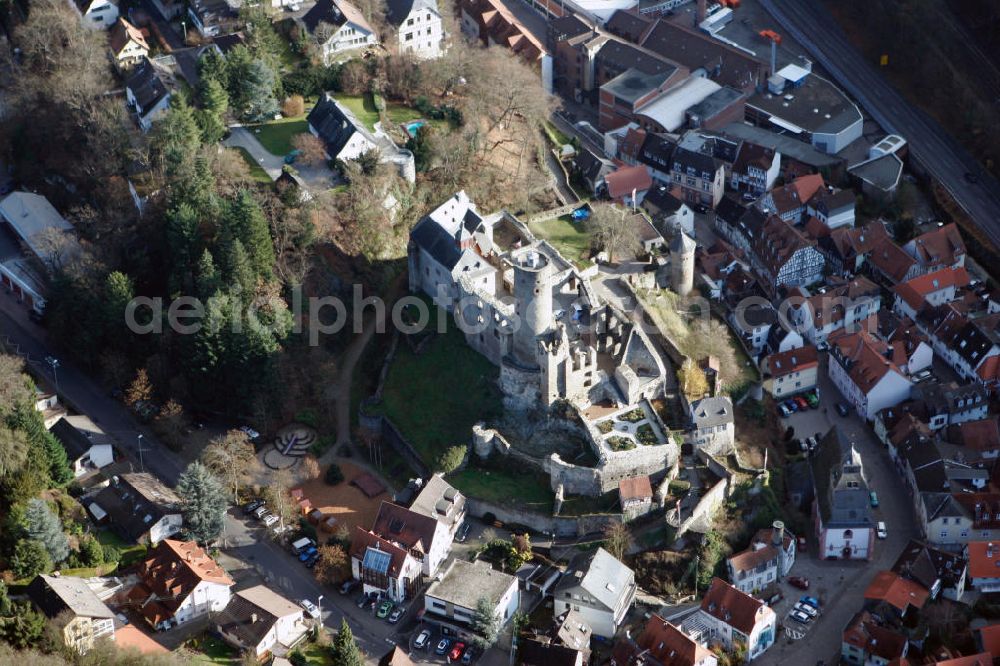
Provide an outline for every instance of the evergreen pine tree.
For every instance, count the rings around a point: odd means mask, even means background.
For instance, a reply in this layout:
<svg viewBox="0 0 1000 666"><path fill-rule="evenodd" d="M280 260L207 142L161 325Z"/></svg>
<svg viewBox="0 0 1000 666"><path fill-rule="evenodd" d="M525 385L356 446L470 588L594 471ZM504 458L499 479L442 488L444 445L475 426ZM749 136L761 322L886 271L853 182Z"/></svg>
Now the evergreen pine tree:
<svg viewBox="0 0 1000 666"><path fill-rule="evenodd" d="M195 290L198 297L205 300L214 295L219 288L219 275L217 271L212 253L206 247L203 251L197 265Z"/></svg>
<svg viewBox="0 0 1000 666"><path fill-rule="evenodd" d="M249 190L243 190L237 196L229 208L227 219L227 228L234 238L241 241L250 259L255 273L266 281L271 279L273 266L275 258L273 245L267 221L262 211Z"/></svg>
<svg viewBox="0 0 1000 666"><path fill-rule="evenodd" d="M332 642L331 650L333 658L333 662L339 666L362 666L364 662L360 650L357 645L352 632L347 622L346 618L343 618L339 631Z"/></svg>
<svg viewBox="0 0 1000 666"><path fill-rule="evenodd" d="M36 498L29 501L25 516L27 533L29 538L41 544L54 563L62 562L69 555L69 543L59 518L52 512L44 501Z"/></svg>
<svg viewBox="0 0 1000 666"><path fill-rule="evenodd" d="M177 492L184 500L183 516L187 530L191 537L201 543L206 543L214 540L221 534L224 526L224 515L228 505L225 489L215 476L200 462L193 462L185 470L178 481Z"/></svg>

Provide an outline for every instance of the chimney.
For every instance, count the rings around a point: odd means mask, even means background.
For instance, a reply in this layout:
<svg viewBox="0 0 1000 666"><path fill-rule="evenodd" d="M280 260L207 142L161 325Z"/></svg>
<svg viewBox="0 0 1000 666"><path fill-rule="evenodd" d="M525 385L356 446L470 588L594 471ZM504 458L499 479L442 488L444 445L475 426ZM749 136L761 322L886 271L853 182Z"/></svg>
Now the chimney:
<svg viewBox="0 0 1000 666"><path fill-rule="evenodd" d="M780 549L783 547L784 535L784 525L782 521L777 520L773 522L772 540L772 544Z"/></svg>
<svg viewBox="0 0 1000 666"><path fill-rule="evenodd" d="M707 0L697 0L696 27L706 20L707 16Z"/></svg>
<svg viewBox="0 0 1000 666"><path fill-rule="evenodd" d="M252 613L250 617L251 624L256 624L258 620L258 616L256 613Z"/></svg>

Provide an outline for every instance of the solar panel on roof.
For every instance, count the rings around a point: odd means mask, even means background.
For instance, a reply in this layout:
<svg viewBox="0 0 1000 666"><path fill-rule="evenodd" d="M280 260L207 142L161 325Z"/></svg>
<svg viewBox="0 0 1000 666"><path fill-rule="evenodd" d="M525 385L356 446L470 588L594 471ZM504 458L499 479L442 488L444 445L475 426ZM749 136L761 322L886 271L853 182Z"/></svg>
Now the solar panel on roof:
<svg viewBox="0 0 1000 666"><path fill-rule="evenodd" d="M362 565L364 569L370 570L378 573L387 574L391 557L388 553L372 548L367 548Z"/></svg>

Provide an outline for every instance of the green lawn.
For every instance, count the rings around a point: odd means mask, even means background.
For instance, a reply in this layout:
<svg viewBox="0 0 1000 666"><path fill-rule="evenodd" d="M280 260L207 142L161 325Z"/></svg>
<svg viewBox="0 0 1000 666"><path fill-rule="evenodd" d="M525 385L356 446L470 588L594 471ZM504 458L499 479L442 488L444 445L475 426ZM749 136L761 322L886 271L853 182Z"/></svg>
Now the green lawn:
<svg viewBox="0 0 1000 666"><path fill-rule="evenodd" d="M582 268L589 266L591 262L589 258L591 243L590 235L586 232L583 222L574 222L569 214L558 218L540 222L533 222L528 225L533 234L539 238L549 241L564 257Z"/></svg>
<svg viewBox="0 0 1000 666"><path fill-rule="evenodd" d="M239 663L240 658L238 652L226 643L219 639L211 636L203 635L192 640L187 646L190 652L192 663L207 664L222 664L227 665Z"/></svg>
<svg viewBox="0 0 1000 666"><path fill-rule="evenodd" d="M543 128L551 143L557 148L571 143L571 139L562 132L552 123L548 121L543 121Z"/></svg>
<svg viewBox="0 0 1000 666"><path fill-rule="evenodd" d="M307 658L307 663L311 666L335 666L329 647L320 646L315 643L312 643L299 650Z"/></svg>
<svg viewBox="0 0 1000 666"><path fill-rule="evenodd" d="M127 566L141 559L146 555L147 547L141 544L129 543L120 538L118 534L108 529L102 529L95 533L95 536L102 545L115 545L121 554L121 558L120 562L121 566Z"/></svg>
<svg viewBox="0 0 1000 666"><path fill-rule="evenodd" d="M365 124L369 129L373 129L375 123L379 121L379 114L375 107L370 94L366 94L361 96L338 96L337 100L351 111L359 121Z"/></svg>
<svg viewBox="0 0 1000 666"><path fill-rule="evenodd" d="M464 335L457 330L449 316L447 334L437 334L424 348L418 356L407 345L402 343L389 371L380 408L411 443L428 466L432 466L443 451L452 446L467 444L471 439L471 428L476 422L497 416L502 400L497 385L499 370L466 344ZM437 312L431 315L431 326L435 325Z"/></svg>
<svg viewBox="0 0 1000 666"><path fill-rule="evenodd" d="M496 466L491 463L488 467L471 466L448 476L448 482L466 495L495 503L510 505L550 515L553 508L554 495L550 488L550 481L547 475L523 467L511 468L504 466Z"/></svg>
<svg viewBox="0 0 1000 666"><path fill-rule="evenodd" d="M234 148L241 154L249 169L251 176L255 182L269 184L273 182L265 170L258 164L250 153L243 147L238 146Z"/></svg>
<svg viewBox="0 0 1000 666"><path fill-rule="evenodd" d="M597 497L577 495L568 495L564 497L564 502L560 511L560 515L568 515L577 516L615 513L620 511L618 495L618 491L614 490Z"/></svg>
<svg viewBox="0 0 1000 666"><path fill-rule="evenodd" d="M293 137L299 134L308 132L308 124L304 116L285 118L265 124L247 126L257 139L267 151L277 156L287 155L293 148L291 142Z"/></svg>

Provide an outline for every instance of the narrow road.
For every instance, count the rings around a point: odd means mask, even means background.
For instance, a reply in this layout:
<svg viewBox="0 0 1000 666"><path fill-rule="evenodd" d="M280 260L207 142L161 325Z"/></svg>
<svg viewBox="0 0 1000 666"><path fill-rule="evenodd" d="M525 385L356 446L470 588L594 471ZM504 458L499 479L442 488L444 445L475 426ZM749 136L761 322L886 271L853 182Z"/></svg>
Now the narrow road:
<svg viewBox="0 0 1000 666"><path fill-rule="evenodd" d="M805 47L817 60L876 120L887 131L900 134L909 141L911 157L919 162L950 194L996 246L1000 248L1000 183L936 121L904 99L854 47L821 2L803 2L799 0L761 0L762 6L775 17L782 29Z"/></svg>

